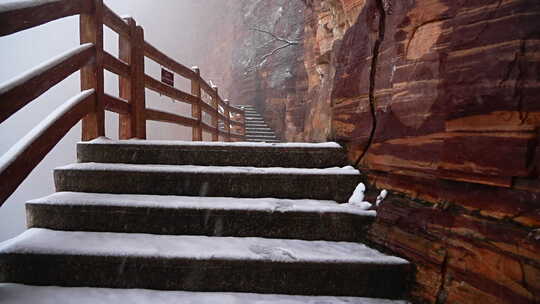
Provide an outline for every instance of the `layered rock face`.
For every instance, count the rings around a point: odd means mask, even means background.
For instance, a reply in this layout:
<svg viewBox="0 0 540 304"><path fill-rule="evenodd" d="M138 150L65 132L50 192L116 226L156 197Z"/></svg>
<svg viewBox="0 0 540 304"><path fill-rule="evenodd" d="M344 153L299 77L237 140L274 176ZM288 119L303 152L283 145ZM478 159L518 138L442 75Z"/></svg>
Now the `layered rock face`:
<svg viewBox="0 0 540 304"><path fill-rule="evenodd" d="M252 73L241 76L247 64L239 65L240 58L255 58L237 55L248 50L234 50L231 63L239 69L230 74L233 80L228 87L235 101L257 105L288 141L311 141L336 140L347 146L349 158L369 177L372 188L389 189L392 193L378 211L379 216L369 235L374 245L389 249L413 262L417 268L412 297L416 302L437 303L532 303L540 300L540 115L540 2L535 0L299 0L295 1L233 1L242 15L234 19L235 47L264 43L267 35L247 30L248 20L266 20L267 29L284 37L297 39L299 43L282 51ZM258 59L280 44L255 49ZM284 75L286 67L294 73L283 82L271 82ZM290 11L275 19L263 19L278 11Z"/></svg>
<svg viewBox="0 0 540 304"><path fill-rule="evenodd" d="M391 249L414 262L418 268L413 295L415 299L431 303L531 303L540 300L540 184L537 177L540 161L538 129L540 125L539 81L540 69L540 1L450 1L432 0L400 1L380 0L344 1L312 1L314 12L331 2L334 11L343 11L332 16L348 28L342 38L333 41L331 66L334 70L331 98L333 135L348 146L350 159L358 163L376 187L390 189L395 193L379 211L379 217L371 232L372 242ZM330 44L320 39L319 46Z"/></svg>

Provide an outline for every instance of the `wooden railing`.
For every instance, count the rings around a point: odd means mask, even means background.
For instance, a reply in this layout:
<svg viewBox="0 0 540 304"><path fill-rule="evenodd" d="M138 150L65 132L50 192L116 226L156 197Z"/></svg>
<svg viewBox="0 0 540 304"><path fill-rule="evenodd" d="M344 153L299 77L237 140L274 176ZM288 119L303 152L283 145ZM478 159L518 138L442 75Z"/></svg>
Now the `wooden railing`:
<svg viewBox="0 0 540 304"><path fill-rule="evenodd" d="M233 107L219 96L217 87L212 86L201 77L198 68L190 69L172 59L144 40L144 30L131 18L121 18L99 0L55 0L49 1L22 1L11 4L0 5L0 36L5 36L58 19L80 14L80 37L81 45L0 86L0 124L5 120L61 81L77 71L81 71L81 93L63 104L9 150L0 160L0 207L47 154L75 124L82 120L82 140L89 140L105 135L105 109L119 114L119 139L135 138L146 139L146 120L172 123L193 128L192 137L194 141L202 141L203 131L211 134L212 140L217 141L220 137L226 141L243 139L245 132L243 110ZM145 89L150 89L173 99L191 105L191 118L145 107ZM191 81L191 92L187 93L146 75L144 66L145 56L177 74ZM119 59L103 50L103 29L104 25L119 34ZM119 76L119 96L115 97L104 92L104 68ZM203 121L203 111L211 116L211 125ZM208 104L202 99L203 91L212 98ZM224 129L218 128L222 120Z"/></svg>

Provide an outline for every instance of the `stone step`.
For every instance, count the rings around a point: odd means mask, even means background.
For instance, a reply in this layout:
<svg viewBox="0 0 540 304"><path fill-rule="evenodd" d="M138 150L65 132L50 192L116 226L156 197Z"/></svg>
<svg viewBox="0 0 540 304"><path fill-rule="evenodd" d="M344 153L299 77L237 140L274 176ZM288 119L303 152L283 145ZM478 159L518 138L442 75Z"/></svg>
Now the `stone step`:
<svg viewBox="0 0 540 304"><path fill-rule="evenodd" d="M277 139L273 140L256 139L246 139L247 142L260 143L281 143L282 141Z"/></svg>
<svg viewBox="0 0 540 304"><path fill-rule="evenodd" d="M246 133L247 131L258 132L273 132L273 130L271 128L267 127L260 127L256 128L250 127L251 128L246 128Z"/></svg>
<svg viewBox="0 0 540 304"><path fill-rule="evenodd" d="M352 168L305 169L297 168L222 167L216 166L168 165L151 165L92 163L77 163L55 169L54 174L56 191L134 194L176 195L191 196L228 197L262 198L269 197L281 198L333 200L339 202L346 202L361 179L359 171Z"/></svg>
<svg viewBox="0 0 540 304"><path fill-rule="evenodd" d="M80 303L87 304L94 303L107 304L130 303L175 304L222 304L226 303L243 304L266 304L270 303L291 304L398 304L408 304L404 301L372 298L352 297L310 296L299 296L268 294L238 293L212 292L214 293L178 291L163 291L143 289L84 288L74 287L38 286L15 284L0 284L0 293L5 303L16 304L27 304L31 303L48 304L67 304Z"/></svg>
<svg viewBox="0 0 540 304"><path fill-rule="evenodd" d="M246 134L245 138L248 139L268 140L277 140L277 137L272 135L258 135Z"/></svg>
<svg viewBox="0 0 540 304"><path fill-rule="evenodd" d="M55 286L74 286L120 288L137 288L169 290L274 293L304 295L359 296L387 298L400 298L407 289L406 282L411 270L410 264L403 259L386 255L358 243L254 238L159 235L127 233L70 232L32 228L15 238L0 244L0 266L2 282Z"/></svg>
<svg viewBox="0 0 540 304"><path fill-rule="evenodd" d="M258 131L246 130L246 135L249 136L259 136L257 135L263 136L267 136L276 137L274 132L272 131Z"/></svg>
<svg viewBox="0 0 540 304"><path fill-rule="evenodd" d="M245 129L247 130L261 128L269 128L269 126L267 124L263 123L246 123Z"/></svg>
<svg viewBox="0 0 540 304"><path fill-rule="evenodd" d="M135 140L117 141L102 138L89 142L82 142L77 145L77 154L79 162L118 163L151 164L186 165L235 166L266 167L324 168L329 167L342 167L347 165L346 155L341 146L335 143L321 143L311 144L301 143L267 144L256 144L244 142L227 143L223 142L200 142Z"/></svg>
<svg viewBox="0 0 540 304"><path fill-rule="evenodd" d="M26 204L27 224L29 228L45 228L59 230L161 234L282 238L312 240L343 241L362 241L366 230L375 218L375 211L365 211L347 204L338 204L333 201L307 200L295 200L264 198L258 199L170 196L111 194L70 192L59 192L52 195L31 201Z"/></svg>

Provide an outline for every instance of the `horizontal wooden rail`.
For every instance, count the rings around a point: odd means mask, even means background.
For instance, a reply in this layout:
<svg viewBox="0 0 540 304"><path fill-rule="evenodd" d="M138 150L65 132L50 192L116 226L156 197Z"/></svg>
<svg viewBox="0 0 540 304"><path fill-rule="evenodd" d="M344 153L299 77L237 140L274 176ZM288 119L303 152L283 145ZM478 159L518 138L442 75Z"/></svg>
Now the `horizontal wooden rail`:
<svg viewBox="0 0 540 304"><path fill-rule="evenodd" d="M105 69L118 75L124 77L129 77L131 72L130 69L129 65L125 63L119 59L113 56L106 52L104 52L103 62L104 66Z"/></svg>
<svg viewBox="0 0 540 304"><path fill-rule="evenodd" d="M218 119L222 120L224 123L227 119L228 118L224 115L218 112L217 111L217 115Z"/></svg>
<svg viewBox="0 0 540 304"><path fill-rule="evenodd" d="M177 62L166 55L147 42L145 40L144 45L144 52L145 56L149 58L163 66L188 79L194 79L198 77L193 70Z"/></svg>
<svg viewBox="0 0 540 304"><path fill-rule="evenodd" d="M45 1L36 1L29 0L5 4L0 4L0 36L4 36L37 26L65 17L91 12L93 8L92 2L85 0L67 0Z"/></svg>
<svg viewBox="0 0 540 304"><path fill-rule="evenodd" d="M185 102L191 104L199 103L199 99L190 94L181 91L175 88L161 82L148 75L145 75L145 87L174 99L175 100Z"/></svg>
<svg viewBox="0 0 540 304"><path fill-rule="evenodd" d="M199 77L199 80L201 84L201 89L207 93L208 95L213 96L215 95L215 89L201 77Z"/></svg>
<svg viewBox="0 0 540 304"><path fill-rule="evenodd" d="M0 206L15 191L18 186L31 172L56 144L64 137L66 133L86 115L92 111L94 107L95 97L94 90L88 90L82 92L62 105L37 126L6 153L0 159L0 202Z"/></svg>
<svg viewBox="0 0 540 304"><path fill-rule="evenodd" d="M146 108L146 119L149 120L164 122L172 123L190 127L192 127L198 124L198 121L195 119L174 114L157 110Z"/></svg>
<svg viewBox="0 0 540 304"><path fill-rule="evenodd" d="M120 114L130 114L131 112L131 105L126 101L108 94L104 94L104 98L105 98L104 102L105 108L106 110Z"/></svg>
<svg viewBox="0 0 540 304"><path fill-rule="evenodd" d="M231 138L244 139L244 135L231 132L230 135Z"/></svg>
<svg viewBox="0 0 540 304"><path fill-rule="evenodd" d="M233 107L235 106L230 106L229 109L229 111L235 113L243 115L245 115L245 111L239 108Z"/></svg>
<svg viewBox="0 0 540 304"><path fill-rule="evenodd" d="M219 130L216 128L209 125L204 122L200 122L202 123L200 124L203 130L211 134L219 134Z"/></svg>
<svg viewBox="0 0 540 304"><path fill-rule="evenodd" d="M200 101L201 110L207 113L208 114L212 117L214 117L216 114L216 108L215 110L212 106L205 102L201 100Z"/></svg>
<svg viewBox="0 0 540 304"><path fill-rule="evenodd" d="M232 120L230 122L231 125L242 126L244 126L244 123L242 122L240 122Z"/></svg>
<svg viewBox="0 0 540 304"><path fill-rule="evenodd" d="M73 49L43 64L4 84L0 85L0 123L4 121L23 107L58 83L90 62L95 56L95 50L92 44L84 44Z"/></svg>
<svg viewBox="0 0 540 304"><path fill-rule="evenodd" d="M82 139L88 140L105 135L105 109L119 114L119 138L146 138L146 120L172 123L193 128L193 140L202 140L202 131L211 133L214 141L220 140L242 139L245 135L231 132L231 125L240 126L240 130L245 133L244 121L246 112L231 105L220 97L218 89L201 77L198 68L189 68L172 59L144 40L144 30L131 18L121 18L100 0L26 0L0 5L0 36L8 35L68 16L79 15L79 37L82 45L50 60L14 79L0 85L0 124L55 85L75 72L81 70L81 93L58 108L0 158L0 207L47 154L76 123L82 120ZM191 105L191 117L146 108L145 93L146 88L167 96L178 102L184 102ZM191 92L187 93L145 74L145 56L177 74L191 81ZM103 50L103 31L104 25L119 34L119 54L118 58ZM104 93L104 69L116 74L119 78L119 98ZM202 120L202 111L210 115L212 120L210 125ZM203 91L209 94L211 99L208 104L201 99ZM224 123L224 129L219 129L219 121Z"/></svg>
<svg viewBox="0 0 540 304"><path fill-rule="evenodd" d="M129 26L124 20L108 7L105 5L103 5L103 23L111 29L120 35L127 37L131 36L130 35L130 30Z"/></svg>

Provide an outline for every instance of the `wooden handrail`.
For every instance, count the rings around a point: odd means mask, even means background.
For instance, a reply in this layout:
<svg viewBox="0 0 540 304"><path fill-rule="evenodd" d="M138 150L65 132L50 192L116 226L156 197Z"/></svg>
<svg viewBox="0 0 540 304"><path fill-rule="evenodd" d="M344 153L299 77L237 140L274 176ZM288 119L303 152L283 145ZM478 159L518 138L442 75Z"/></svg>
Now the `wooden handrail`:
<svg viewBox="0 0 540 304"><path fill-rule="evenodd" d="M75 72L88 63L94 58L95 50L92 44L84 44L66 52L41 65L4 84L0 85L0 123L7 119L13 114L58 83Z"/></svg>
<svg viewBox="0 0 540 304"><path fill-rule="evenodd" d="M0 207L47 154L76 123L82 120L82 139L89 140L105 135L105 110L120 114L119 138L124 139L135 138L146 139L146 120L172 123L193 128L193 140L202 140L203 131L210 133L215 142L221 137L226 141L243 139L245 132L245 111L230 105L220 97L217 88L202 78L198 68L191 69L175 61L144 40L144 30L131 18L121 18L100 0L57 0L37 1L30 0L0 5L0 36L8 35L68 16L80 15L80 37L81 45L27 72L15 79L0 85L0 124L58 83L76 71L81 70L81 93L58 108L0 158ZM192 106L192 118L153 109L146 108L145 88L152 90ZM146 75L144 70L145 56L177 74L191 81L191 92L187 93ZM103 50L103 25L119 34L119 54L117 58ZM116 74L119 78L119 98L104 93L104 69ZM211 97L210 105L201 99L203 90ZM211 118L211 126L204 122L202 112L209 114ZM239 126L244 134L231 132L231 126ZM219 130L219 122L223 122L224 128ZM231 113L239 114L231 118Z"/></svg>
<svg viewBox="0 0 540 304"><path fill-rule="evenodd" d="M173 123L181 125L190 127L198 124L198 121L192 118L178 115L148 108L146 110L146 116L147 120L159 121L164 122Z"/></svg>
<svg viewBox="0 0 540 304"><path fill-rule="evenodd" d="M87 90L74 97L55 110L51 115L44 120L0 158L0 200L0 206L16 189L22 182L47 154L65 135L69 130L85 116L93 110L95 95L93 90Z"/></svg>
<svg viewBox="0 0 540 304"><path fill-rule="evenodd" d="M144 44L144 52L145 56L149 58L163 66L188 79L193 79L198 76L189 68L177 62L166 55L153 46L149 43L145 41Z"/></svg>
<svg viewBox="0 0 540 304"><path fill-rule="evenodd" d="M213 135L218 134L219 130L218 128L215 128L211 126L204 122L202 122L200 123L203 130L207 132L212 134Z"/></svg>
<svg viewBox="0 0 540 304"><path fill-rule="evenodd" d="M199 99L190 94L181 91L175 88L161 82L148 75L145 75L145 85L147 88L167 96L174 99L174 100L181 101L191 104L198 103Z"/></svg>
<svg viewBox="0 0 540 304"><path fill-rule="evenodd" d="M240 122L233 120L231 120L230 123L232 125L243 127L245 124L244 122Z"/></svg>
<svg viewBox="0 0 540 304"><path fill-rule="evenodd" d="M104 94L105 102L105 108L106 110L120 114L126 114L126 115L131 113L131 106L128 102L128 101L112 96L108 94Z"/></svg>
<svg viewBox="0 0 540 304"><path fill-rule="evenodd" d="M73 0L37 1L29 0L5 4L0 4L0 36L4 36L8 35L37 26L65 17L76 15L83 13L89 13L93 10L93 5L91 1L83 0Z"/></svg>
<svg viewBox="0 0 540 304"><path fill-rule="evenodd" d="M103 5L103 23L111 29L117 33L122 36L129 37L130 35L130 30L129 26L124 20L108 7L105 5Z"/></svg>
<svg viewBox="0 0 540 304"><path fill-rule="evenodd" d="M129 77L130 77L131 70L130 72L130 66L119 59L113 56L106 52L104 52L103 63L105 69L118 75L118 76Z"/></svg>

